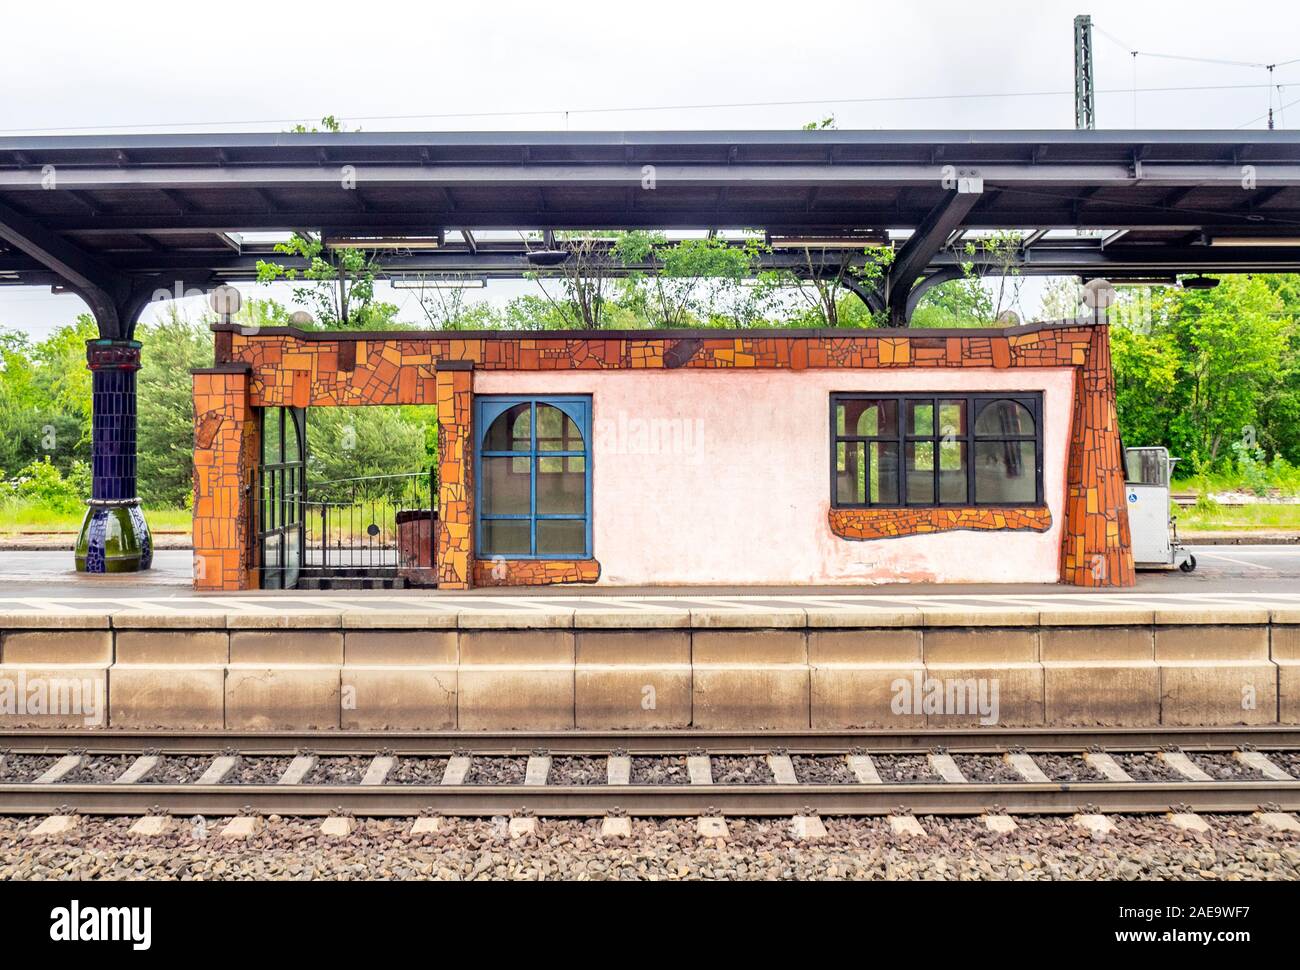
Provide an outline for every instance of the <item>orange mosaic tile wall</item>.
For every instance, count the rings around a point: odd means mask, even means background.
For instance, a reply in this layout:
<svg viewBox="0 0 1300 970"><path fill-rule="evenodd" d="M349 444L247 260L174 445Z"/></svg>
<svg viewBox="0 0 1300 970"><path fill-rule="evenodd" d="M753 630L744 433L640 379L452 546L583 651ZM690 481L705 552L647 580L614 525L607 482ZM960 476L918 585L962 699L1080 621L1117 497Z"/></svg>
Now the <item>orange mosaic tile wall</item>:
<svg viewBox="0 0 1300 970"><path fill-rule="evenodd" d="M981 333L931 336L877 336L871 331L853 331L853 335L799 334L787 336L743 335L720 337L674 336L584 336L576 337L403 335L338 335L327 332L300 333L273 327L252 335L218 327L217 362L238 361L252 366L251 394L257 406L305 406L427 404L437 402L436 363L443 361L469 362L475 369L532 371L610 369L878 368L1082 366L1086 361L1091 338L1089 326L1026 327L998 336Z"/></svg>
<svg viewBox="0 0 1300 970"><path fill-rule="evenodd" d="M250 403L248 370L216 368L194 372L195 425L193 531L195 589L207 590L247 590L252 584L250 550L250 509L245 490L260 453L257 418Z"/></svg>
<svg viewBox="0 0 1300 970"><path fill-rule="evenodd" d="M439 333L349 334L270 328L247 334L232 326L215 326L217 364L238 363L250 368L246 395L253 407L438 404L441 476L438 566L441 587L461 589L491 581L473 555L472 463L472 369L532 371L634 369L850 369L1075 367L1076 392L1069 450L1068 495L1062 554L1062 581L1079 585L1128 586L1134 582L1106 328L1072 324L1048 324L1001 331L794 331L715 334L710 332L588 332L559 335ZM948 529L1049 529L1047 510L882 510L831 517L831 527L844 538L875 538ZM567 578L567 566L540 566L513 561L504 581L552 581L556 569Z"/></svg>
<svg viewBox="0 0 1300 970"><path fill-rule="evenodd" d="M1111 365L1108 327L1100 326L1087 329L1091 340L1082 366L1076 370L1073 418L1067 465L1065 526L1062 537L1061 580L1067 584L1097 587L1124 587L1136 584L1125 496L1125 478L1116 409L1114 380Z"/></svg>
<svg viewBox="0 0 1300 970"><path fill-rule="evenodd" d="M597 560L535 560L479 559L474 561L474 586L479 587L504 586L527 586L566 583L595 583L600 579L601 567Z"/></svg>
<svg viewBox="0 0 1300 970"><path fill-rule="evenodd" d="M472 374L471 369L440 365L436 371L438 427L439 479L436 570L439 589L467 589L471 587L474 531L473 512Z"/></svg>
<svg viewBox="0 0 1300 970"><path fill-rule="evenodd" d="M1050 529L1052 521L1050 510L1046 506L1030 508L961 507L917 509L852 509L830 508L828 517L831 531L842 538L857 540L870 540L954 530L987 530L1044 532Z"/></svg>

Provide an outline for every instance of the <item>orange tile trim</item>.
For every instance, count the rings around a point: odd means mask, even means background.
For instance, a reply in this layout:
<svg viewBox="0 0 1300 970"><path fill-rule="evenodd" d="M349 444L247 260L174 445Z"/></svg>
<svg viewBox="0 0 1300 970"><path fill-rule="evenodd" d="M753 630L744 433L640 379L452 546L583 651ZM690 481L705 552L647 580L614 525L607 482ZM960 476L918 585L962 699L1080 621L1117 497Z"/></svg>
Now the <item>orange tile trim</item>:
<svg viewBox="0 0 1300 970"><path fill-rule="evenodd" d="M475 559L474 564L474 586L481 587L529 586L570 583L596 583L601 575L601 565L596 559L580 560L543 560Z"/></svg>
<svg viewBox="0 0 1300 970"><path fill-rule="evenodd" d="M1025 508L960 507L913 509L850 509L830 508L828 514L829 525L834 535L851 540L872 540L958 530L985 530L1046 532L1053 522L1050 511L1046 506Z"/></svg>

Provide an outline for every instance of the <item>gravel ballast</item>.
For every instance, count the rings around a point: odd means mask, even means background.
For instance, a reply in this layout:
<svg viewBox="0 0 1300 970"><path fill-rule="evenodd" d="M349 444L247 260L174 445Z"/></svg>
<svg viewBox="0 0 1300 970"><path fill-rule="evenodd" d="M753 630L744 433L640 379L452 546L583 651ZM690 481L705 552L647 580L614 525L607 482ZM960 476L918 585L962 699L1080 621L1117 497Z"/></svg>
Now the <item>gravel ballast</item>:
<svg viewBox="0 0 1300 970"><path fill-rule="evenodd" d="M797 755L791 757L798 782L808 784L858 784L857 778L842 756L805 756Z"/></svg>
<svg viewBox="0 0 1300 970"><path fill-rule="evenodd" d="M940 780L931 767L927 757L923 755L904 755L881 754L871 756L883 783L935 782Z"/></svg>
<svg viewBox="0 0 1300 970"><path fill-rule="evenodd" d="M1188 758L1215 780L1260 781L1265 780L1264 775L1255 768L1250 767L1229 753L1191 753Z"/></svg>
<svg viewBox="0 0 1300 970"><path fill-rule="evenodd" d="M276 784L292 761L292 757L280 756L267 756L263 757L241 757L221 781L225 784Z"/></svg>
<svg viewBox="0 0 1300 970"><path fill-rule="evenodd" d="M1187 779L1170 766L1156 753L1117 753L1112 756L1115 762L1135 781L1146 782L1186 781Z"/></svg>
<svg viewBox="0 0 1300 970"><path fill-rule="evenodd" d="M1092 767L1082 755L1047 753L1036 753L1032 755L1034 761L1049 779L1059 782L1100 782L1106 780L1101 772Z"/></svg>
<svg viewBox="0 0 1300 970"><path fill-rule="evenodd" d="M504 818L449 820L444 832L410 837L411 819L358 819L358 831L344 840L320 838L319 819L268 818L266 831L252 839L224 840L217 835L226 819L210 818L201 826L182 819L169 835L154 839L129 836L130 818L84 818L75 834L45 841L27 836L39 818L0 817L0 880L114 879L189 880L273 879L602 880L814 879L911 880L1190 880L1295 879L1300 871L1300 836L1271 832L1246 815L1204 816L1212 831L1204 836L1179 831L1160 816L1111 816L1118 828L1111 835L1095 841L1065 817L1017 817L1018 828L1007 836L990 833L979 819L919 817L925 836L902 840L893 836L884 818L824 818L828 837L815 842L794 842L786 819L728 819L731 835L726 841L698 837L693 820L632 820L632 838L599 839L600 820L539 819L538 836L512 842Z"/></svg>
<svg viewBox="0 0 1300 970"><path fill-rule="evenodd" d="M557 785L573 785L606 784L608 777L608 759L604 757L592 757L567 756L553 758L548 778L548 784Z"/></svg>
<svg viewBox="0 0 1300 970"><path fill-rule="evenodd" d="M465 784L502 785L522 785L526 777L528 757L497 757L485 756L472 758L470 770L465 779Z"/></svg>
<svg viewBox="0 0 1300 970"><path fill-rule="evenodd" d="M1300 751L1267 751L1263 753L1277 766L1288 773L1294 778L1300 779Z"/></svg>
<svg viewBox="0 0 1300 970"><path fill-rule="evenodd" d="M162 758L158 764L140 780L144 784L187 784L197 781L212 763L213 758L205 756L173 756L169 755Z"/></svg>
<svg viewBox="0 0 1300 970"><path fill-rule="evenodd" d="M636 785L689 784L689 775L685 757L676 757L633 756L631 760L631 768L630 783Z"/></svg>
<svg viewBox="0 0 1300 970"><path fill-rule="evenodd" d="M1020 775L999 755L955 755L954 760L963 775L969 782L982 783L1014 783L1023 781Z"/></svg>
<svg viewBox="0 0 1300 970"><path fill-rule="evenodd" d="M303 779L302 784L318 785L339 784L350 785L360 783L372 759L367 757L327 756L318 758L312 768Z"/></svg>
<svg viewBox="0 0 1300 970"><path fill-rule="evenodd" d="M716 755L711 757L711 774L715 784L749 785L754 784L772 784L775 780L765 758L761 756L734 756Z"/></svg>
<svg viewBox="0 0 1300 970"><path fill-rule="evenodd" d="M123 774L137 759L135 755L102 755L86 757L78 767L60 779L60 783L79 784L95 784L110 783Z"/></svg>
<svg viewBox="0 0 1300 970"><path fill-rule="evenodd" d="M440 784L446 768L448 759L439 757L409 756L398 758L397 762L386 778L386 784L431 785Z"/></svg>
<svg viewBox="0 0 1300 970"><path fill-rule="evenodd" d="M43 755L8 754L0 764L0 782L14 784L28 783L35 780L57 761L56 757Z"/></svg>

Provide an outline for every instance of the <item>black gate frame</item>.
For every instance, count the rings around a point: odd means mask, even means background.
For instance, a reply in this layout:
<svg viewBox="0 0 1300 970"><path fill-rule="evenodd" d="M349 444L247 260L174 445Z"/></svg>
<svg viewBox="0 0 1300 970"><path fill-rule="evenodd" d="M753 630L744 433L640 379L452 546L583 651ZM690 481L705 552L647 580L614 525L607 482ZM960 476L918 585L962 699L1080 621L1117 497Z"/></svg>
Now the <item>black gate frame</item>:
<svg viewBox="0 0 1300 970"><path fill-rule="evenodd" d="M254 470L250 487L254 522L251 549L256 556L260 589L296 589L305 554L305 516L307 453L306 412L304 408L283 407L259 409L260 462ZM278 424L279 453L270 457L266 453L266 423L269 411ZM291 428L297 440L297 459L289 460L286 454L287 433ZM290 539L296 539L297 562L289 563ZM273 547L278 551L273 561L268 553Z"/></svg>

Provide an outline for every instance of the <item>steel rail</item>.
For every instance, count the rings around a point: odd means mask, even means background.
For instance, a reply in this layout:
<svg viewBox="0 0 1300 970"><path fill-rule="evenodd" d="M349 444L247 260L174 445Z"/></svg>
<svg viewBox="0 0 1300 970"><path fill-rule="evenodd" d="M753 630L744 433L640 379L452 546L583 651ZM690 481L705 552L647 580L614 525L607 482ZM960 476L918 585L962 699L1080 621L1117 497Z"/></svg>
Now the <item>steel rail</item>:
<svg viewBox="0 0 1300 970"><path fill-rule="evenodd" d="M851 731L788 730L767 732L684 730L632 731L403 732L399 731L226 732L222 731L121 731L112 729L42 730L12 730L0 733L0 750L21 754L43 754L76 748L91 754L141 754L147 747L165 754L216 754L231 747L245 754L291 754L305 749L321 755L372 755L383 749L402 755L445 755L464 750L478 755L527 754L541 747L553 754L605 755L618 748L632 754L679 754L693 747L710 754L756 754L782 748L797 754L842 753L857 748L880 753L923 753L937 746L968 753L997 753L1019 746L1031 752L1079 752L1095 746L1126 751L1158 750L1166 745L1206 751L1234 749L1247 746L1300 749L1300 726L1267 726L1103 728L1004 728L882 729Z"/></svg>
<svg viewBox="0 0 1300 970"><path fill-rule="evenodd" d="M255 812L288 816L321 816L342 813L375 817L409 816L432 812L448 816L498 816L525 812L552 817L595 817L617 812L646 817L673 817L721 814L737 816L785 816L814 811L824 815L851 816L899 814L979 815L993 810L1015 814L1068 814L1086 810L1113 813L1167 812L1185 804L1191 812L1251 812L1269 804L1288 812L1300 809L1300 782L1181 782L960 784L920 783L869 785L588 785L584 786L464 785L453 786L265 785L34 784L0 785L0 814L46 814L231 816Z"/></svg>

